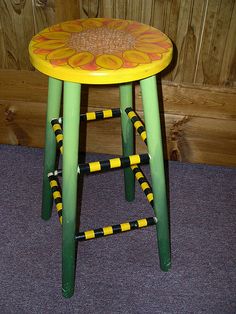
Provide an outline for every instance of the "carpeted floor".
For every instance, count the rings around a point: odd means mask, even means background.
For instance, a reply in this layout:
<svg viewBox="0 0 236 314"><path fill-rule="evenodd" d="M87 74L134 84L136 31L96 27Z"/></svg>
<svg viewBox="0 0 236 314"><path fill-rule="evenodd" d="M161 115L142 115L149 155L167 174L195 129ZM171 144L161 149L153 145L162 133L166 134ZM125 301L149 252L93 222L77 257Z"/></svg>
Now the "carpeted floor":
<svg viewBox="0 0 236 314"><path fill-rule="evenodd" d="M154 227L85 242L79 243L75 295L70 299L64 299L61 294L61 259L60 254L61 230L55 211L51 220L47 222L40 219L41 197L41 181L43 150L12 146L0 145L0 212L1 216L0 239L0 314L41 313L165 313L236 313L236 169L170 162L169 166L172 248L172 270L167 273L160 272ZM152 210L138 184L135 203L124 202L122 183L123 179L121 170L107 173L85 176L82 202L81 229L105 226L152 215ZM90 160L102 159L97 155L89 155Z"/></svg>

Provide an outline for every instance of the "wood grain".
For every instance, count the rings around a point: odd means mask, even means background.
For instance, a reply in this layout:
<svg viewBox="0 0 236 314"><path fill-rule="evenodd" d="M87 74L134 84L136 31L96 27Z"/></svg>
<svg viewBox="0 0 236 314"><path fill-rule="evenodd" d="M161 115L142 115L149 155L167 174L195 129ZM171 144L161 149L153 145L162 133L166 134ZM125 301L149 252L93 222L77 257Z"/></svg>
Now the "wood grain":
<svg viewBox="0 0 236 314"><path fill-rule="evenodd" d="M225 165L231 166L236 164L236 94L235 89L224 88L197 88L190 85L180 85L167 82L163 82L161 102L162 119L163 127L165 131L166 155L170 159L183 161ZM24 71L5 71L0 76L0 143L42 147L44 142L44 125L47 95L47 78L36 72ZM82 127L83 137L82 146L83 150L116 154L121 154L120 131L119 119L97 122L91 122ZM115 86L91 86L87 89L84 85L82 96L82 112L119 107L119 89ZM135 108L142 119L143 116L139 84L136 85L135 91L136 99ZM142 152L146 149L137 134L137 151ZM112 128L112 135L108 132ZM7 92L12 89L11 93Z"/></svg>

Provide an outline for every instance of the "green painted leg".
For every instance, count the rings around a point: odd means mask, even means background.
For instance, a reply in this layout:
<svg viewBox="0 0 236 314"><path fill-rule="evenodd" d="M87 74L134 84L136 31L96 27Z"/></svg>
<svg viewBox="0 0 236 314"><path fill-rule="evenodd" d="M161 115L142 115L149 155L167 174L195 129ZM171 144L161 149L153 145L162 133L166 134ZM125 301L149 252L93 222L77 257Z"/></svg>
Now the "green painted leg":
<svg viewBox="0 0 236 314"><path fill-rule="evenodd" d="M63 213L62 220L63 218L62 227L63 231L62 256L62 286L63 296L68 298L72 296L74 292L75 272L75 254L76 244L75 239L76 219L77 197L77 176L78 158L79 136L80 114L80 103L81 85L76 83L66 82L64 84L64 101L63 124L63 161L62 187Z"/></svg>
<svg viewBox="0 0 236 314"><path fill-rule="evenodd" d="M121 115L122 137L123 156L128 156L134 154L134 134L133 127L132 123L125 112L126 107L132 107L132 83L128 83L120 85L120 101ZM124 168L125 190L126 201L133 201L135 196L135 180L133 171L129 168Z"/></svg>
<svg viewBox="0 0 236 314"><path fill-rule="evenodd" d="M41 215L43 219L47 220L51 217L52 207L52 195L50 186L47 174L55 169L56 148L56 144L55 135L53 131L50 123L53 118L59 117L61 99L62 85L62 81L49 77L48 94L48 102L46 122L45 146L44 161L43 186L42 206L42 210Z"/></svg>
<svg viewBox="0 0 236 314"><path fill-rule="evenodd" d="M141 84L142 95L144 114L145 124L147 135L148 150L150 158L150 166L154 199L154 207L155 213L158 219L157 230L157 234L159 250L160 266L163 271L168 271L171 266L170 245L168 214L168 206L166 192L165 175L163 155L162 141L160 119L158 104L156 77L154 76L141 80L140 84Z"/></svg>

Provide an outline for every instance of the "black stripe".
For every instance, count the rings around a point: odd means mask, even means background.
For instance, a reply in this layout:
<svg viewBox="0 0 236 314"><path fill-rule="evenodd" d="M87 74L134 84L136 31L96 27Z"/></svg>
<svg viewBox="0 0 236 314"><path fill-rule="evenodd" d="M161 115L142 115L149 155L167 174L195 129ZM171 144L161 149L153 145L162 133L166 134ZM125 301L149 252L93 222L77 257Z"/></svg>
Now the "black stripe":
<svg viewBox="0 0 236 314"><path fill-rule="evenodd" d="M145 219L147 219L148 226L155 225L156 225L156 222L155 217L150 217Z"/></svg>
<svg viewBox="0 0 236 314"><path fill-rule="evenodd" d="M153 193L151 188L145 188L147 189L143 190L145 195L147 196L148 195Z"/></svg>
<svg viewBox="0 0 236 314"><path fill-rule="evenodd" d="M133 124L138 121L140 121L137 116L133 116L131 119L131 120Z"/></svg>
<svg viewBox="0 0 236 314"><path fill-rule="evenodd" d="M80 114L80 120L83 121L87 121L87 117L86 114Z"/></svg>
<svg viewBox="0 0 236 314"><path fill-rule="evenodd" d="M144 127L145 126L142 126L138 127L137 131L140 135L144 132L146 131Z"/></svg>
<svg viewBox="0 0 236 314"><path fill-rule="evenodd" d="M62 217L62 209L61 209L57 211L59 218Z"/></svg>
<svg viewBox="0 0 236 314"><path fill-rule="evenodd" d="M62 202L62 198L60 197L56 197L58 198L54 198L55 204L63 203Z"/></svg>
<svg viewBox="0 0 236 314"><path fill-rule="evenodd" d="M145 178L143 177L142 177L138 179L139 184L141 185L143 183L147 182Z"/></svg>
<svg viewBox="0 0 236 314"><path fill-rule="evenodd" d="M129 107L125 109L125 111L128 115L128 113L133 111L134 110L130 107Z"/></svg>
<svg viewBox="0 0 236 314"><path fill-rule="evenodd" d="M89 163L84 163L86 164L81 164L79 165L80 173L90 173L90 170Z"/></svg>
<svg viewBox="0 0 236 314"><path fill-rule="evenodd" d="M63 134L61 129L56 129L58 130L54 131L56 137L59 135Z"/></svg>
<svg viewBox="0 0 236 314"><path fill-rule="evenodd" d="M103 111L97 111L95 112L96 120L100 120L104 119L104 116Z"/></svg>
<svg viewBox="0 0 236 314"><path fill-rule="evenodd" d="M135 221L129 222L130 226L131 226L131 230L138 229L139 227L138 228L138 224L137 220Z"/></svg>
<svg viewBox="0 0 236 314"><path fill-rule="evenodd" d="M123 157L119 159L121 160L121 166L124 167L128 167L130 165L130 161L129 157Z"/></svg>
<svg viewBox="0 0 236 314"><path fill-rule="evenodd" d="M131 170L135 173L133 174L136 174L140 172L143 173L141 172L139 167L136 167Z"/></svg>
<svg viewBox="0 0 236 314"><path fill-rule="evenodd" d="M113 225L112 227L113 231L113 234L116 234L122 232L121 227L121 225L119 224L115 225Z"/></svg>
<svg viewBox="0 0 236 314"><path fill-rule="evenodd" d="M59 120L57 119L52 119L51 121L51 125L54 126L55 124L59 124L60 126Z"/></svg>
<svg viewBox="0 0 236 314"><path fill-rule="evenodd" d="M58 188L58 186L53 186L55 187L51 187L52 194L53 193L59 191L60 192Z"/></svg>
<svg viewBox="0 0 236 314"><path fill-rule="evenodd" d="M104 233L102 228L99 228L94 230L95 236L95 238L98 238L104 236Z"/></svg>
<svg viewBox="0 0 236 314"><path fill-rule="evenodd" d="M116 109L112 109L112 114L114 118L116 117L120 117L121 116L121 112L119 108L114 108Z"/></svg>
<svg viewBox="0 0 236 314"><path fill-rule="evenodd" d="M77 240L82 241L86 240L85 233L86 232L80 232L76 237Z"/></svg>
<svg viewBox="0 0 236 314"><path fill-rule="evenodd" d="M110 161L108 160L102 160L104 161L100 161L101 169L103 171L111 169L110 168Z"/></svg>
<svg viewBox="0 0 236 314"><path fill-rule="evenodd" d="M57 142L59 147L63 147L63 140L61 140Z"/></svg>
<svg viewBox="0 0 236 314"><path fill-rule="evenodd" d="M147 154L141 154L140 157L141 163L148 163L149 161L149 155Z"/></svg>

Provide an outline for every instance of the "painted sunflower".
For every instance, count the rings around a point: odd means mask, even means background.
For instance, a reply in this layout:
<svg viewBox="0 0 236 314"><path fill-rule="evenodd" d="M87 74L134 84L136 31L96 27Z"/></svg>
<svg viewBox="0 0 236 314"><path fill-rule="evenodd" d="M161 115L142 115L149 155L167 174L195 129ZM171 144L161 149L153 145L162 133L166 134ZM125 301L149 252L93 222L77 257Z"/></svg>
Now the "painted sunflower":
<svg viewBox="0 0 236 314"><path fill-rule="evenodd" d="M132 21L100 18L101 19L83 19L71 21L55 25L44 30L33 38L33 52L48 61L55 66L68 66L75 69L92 70L92 71L102 69L114 70L122 68L132 68L142 64L147 64L153 61L161 59L163 54L167 52L173 46L167 36L158 30L147 25Z"/></svg>

